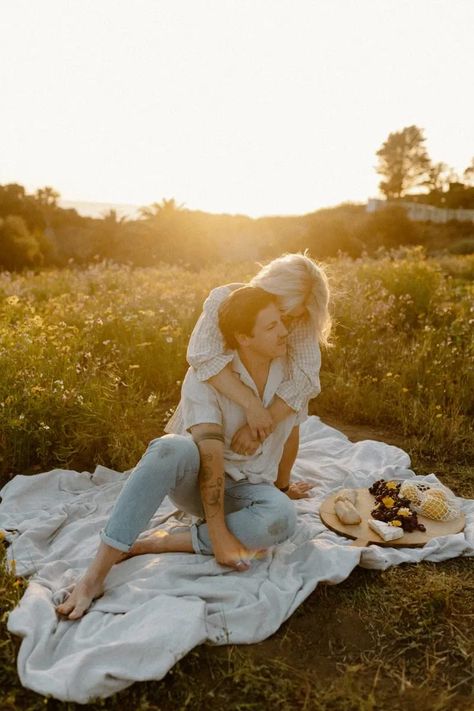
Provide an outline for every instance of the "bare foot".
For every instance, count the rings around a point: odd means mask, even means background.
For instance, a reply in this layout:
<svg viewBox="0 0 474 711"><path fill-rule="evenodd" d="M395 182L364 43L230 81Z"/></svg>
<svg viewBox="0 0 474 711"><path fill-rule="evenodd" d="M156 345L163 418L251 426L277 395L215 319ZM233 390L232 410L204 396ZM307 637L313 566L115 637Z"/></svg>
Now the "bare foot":
<svg viewBox="0 0 474 711"><path fill-rule="evenodd" d="M73 620L78 619L86 612L93 600L101 596L104 593L103 584L82 578L76 584L66 601L56 607L56 611L61 615L65 616L69 619Z"/></svg>

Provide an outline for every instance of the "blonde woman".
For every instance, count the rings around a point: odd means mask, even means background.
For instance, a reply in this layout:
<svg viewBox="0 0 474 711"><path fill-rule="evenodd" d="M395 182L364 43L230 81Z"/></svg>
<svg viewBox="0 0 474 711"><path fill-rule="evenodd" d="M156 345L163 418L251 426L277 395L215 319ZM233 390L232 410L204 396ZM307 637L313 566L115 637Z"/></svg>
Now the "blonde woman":
<svg viewBox="0 0 474 711"><path fill-rule="evenodd" d="M288 340L288 357L290 365L290 378L280 384L274 404L266 409L250 387L234 376L230 367L233 356L226 351L223 338L218 326L218 310L220 305L229 294L244 284L234 283L218 287L211 291L204 304L203 311L192 333L187 350L188 364L193 367L199 380L208 382L220 392L245 409L247 424L234 434L230 448L238 454L254 454L260 444L283 419L306 406L309 399L317 396L320 391L319 373L321 360L319 345L329 346L329 336L331 328L329 309L330 292L328 278L322 266L309 257L306 252L282 255L263 266L249 284L263 289L277 296L280 310L289 333ZM181 408L179 406L165 428L165 432L179 434L183 432ZM293 498L299 498L296 487ZM299 445L295 441L295 456Z"/></svg>

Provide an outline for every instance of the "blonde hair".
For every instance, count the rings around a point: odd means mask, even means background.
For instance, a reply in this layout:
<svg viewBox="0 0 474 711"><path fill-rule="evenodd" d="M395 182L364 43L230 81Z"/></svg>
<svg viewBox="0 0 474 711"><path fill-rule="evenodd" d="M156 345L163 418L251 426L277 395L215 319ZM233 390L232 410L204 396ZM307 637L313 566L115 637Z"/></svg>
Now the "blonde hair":
<svg viewBox="0 0 474 711"><path fill-rule="evenodd" d="M259 265L262 269L249 281L250 285L259 287L279 297L279 305L285 312L301 306L305 306L309 318L314 326L316 336L320 344L328 348L332 345L329 341L332 324L332 320L329 310L330 290L328 277L322 265L313 260L306 249L304 253L288 253L281 256L264 265Z"/></svg>

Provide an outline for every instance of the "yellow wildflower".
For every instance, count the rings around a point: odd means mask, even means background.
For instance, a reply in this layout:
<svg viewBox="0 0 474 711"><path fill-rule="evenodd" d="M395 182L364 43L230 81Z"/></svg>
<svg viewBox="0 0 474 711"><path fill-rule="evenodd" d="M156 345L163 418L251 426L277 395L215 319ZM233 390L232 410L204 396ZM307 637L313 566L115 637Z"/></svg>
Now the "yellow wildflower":
<svg viewBox="0 0 474 711"><path fill-rule="evenodd" d="M393 507L395 502L393 498L389 496L387 496L382 499L382 503L388 508L392 508Z"/></svg>
<svg viewBox="0 0 474 711"><path fill-rule="evenodd" d="M395 519L391 521L390 520L389 525L396 527L400 527L402 525L400 521Z"/></svg>

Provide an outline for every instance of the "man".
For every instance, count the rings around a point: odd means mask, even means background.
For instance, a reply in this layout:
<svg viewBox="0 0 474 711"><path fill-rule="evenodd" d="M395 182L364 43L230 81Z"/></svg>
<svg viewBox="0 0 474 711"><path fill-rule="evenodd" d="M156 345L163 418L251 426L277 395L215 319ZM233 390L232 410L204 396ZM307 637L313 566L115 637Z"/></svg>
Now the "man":
<svg viewBox="0 0 474 711"><path fill-rule="evenodd" d="M243 571L249 568L251 559L263 549L281 542L293 534L296 522L296 513L291 499L283 492L288 490L290 474L298 448L298 425L306 413L293 413L280 423L252 455L237 454L229 449L233 434L246 423L245 410L207 383L198 381L191 367L183 381L182 400L184 423L191 436L169 435L153 440L128 479L100 536L101 542L96 556L66 601L57 607L58 612L72 619L80 618L92 601L103 593L104 580L112 565L127 557L147 553L184 552L214 555L218 563ZM280 384L286 377L286 331L274 296L258 288L246 286L236 290L223 303L219 312L219 325L229 347L234 350L233 368L235 376L251 388L266 407L270 405ZM169 534L152 535L135 542L167 494L184 511L202 518L187 530ZM311 485L302 483L294 493L295 498L305 495Z"/></svg>

